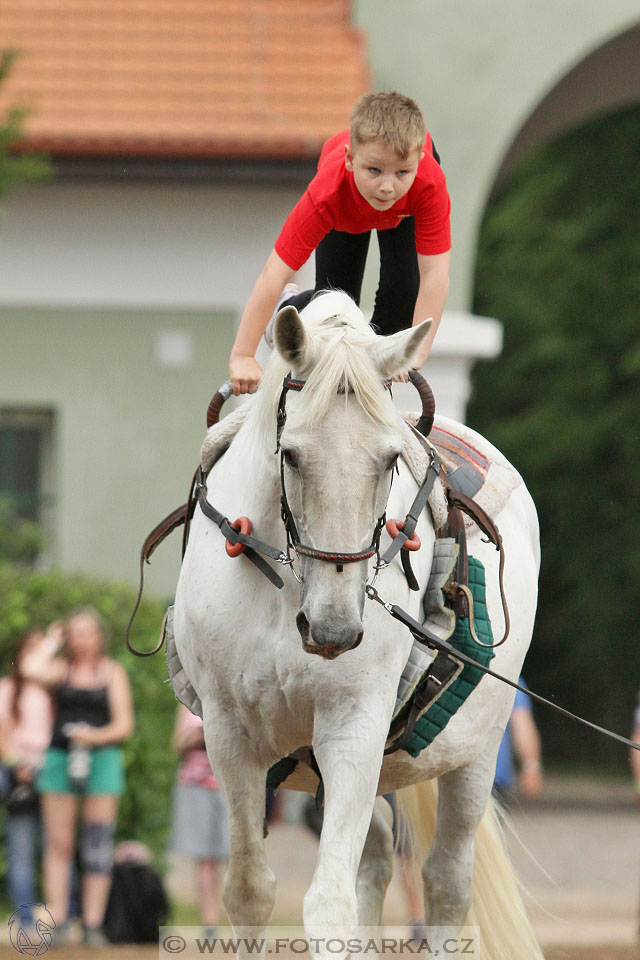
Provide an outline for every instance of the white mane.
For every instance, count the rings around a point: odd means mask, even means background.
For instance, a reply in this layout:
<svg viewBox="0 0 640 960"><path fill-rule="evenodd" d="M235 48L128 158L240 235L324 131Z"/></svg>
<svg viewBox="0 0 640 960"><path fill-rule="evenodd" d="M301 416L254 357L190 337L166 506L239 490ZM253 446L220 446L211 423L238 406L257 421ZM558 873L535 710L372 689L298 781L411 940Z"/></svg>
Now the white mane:
<svg viewBox="0 0 640 960"><path fill-rule="evenodd" d="M382 425L395 426L398 416L384 387L382 379L372 360L372 348L379 338L366 321L362 312L346 293L332 291L316 296L300 314L312 344L312 361L306 370L295 372L307 381L301 395L301 402L296 404L296 415L311 425L327 413L339 390L344 389L344 402L348 402L347 386L352 391L361 407L372 420ZM275 417L283 379L291 368L275 349L265 369L251 418L258 434L270 443L275 430Z"/></svg>

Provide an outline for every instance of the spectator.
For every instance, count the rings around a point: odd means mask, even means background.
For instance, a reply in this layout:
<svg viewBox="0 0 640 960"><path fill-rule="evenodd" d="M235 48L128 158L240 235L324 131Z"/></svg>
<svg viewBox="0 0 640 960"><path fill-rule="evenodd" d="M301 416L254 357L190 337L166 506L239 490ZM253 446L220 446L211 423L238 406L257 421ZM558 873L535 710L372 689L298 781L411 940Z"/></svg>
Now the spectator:
<svg viewBox="0 0 640 960"><path fill-rule="evenodd" d="M40 834L40 813L35 781L51 736L53 714L51 696L42 686L22 677L20 667L24 657L44 641L44 632L33 629L23 637L14 655L11 674L0 681L0 752L2 759L2 791L6 806L6 828L8 859L7 872L9 891L14 910L19 910L20 923L27 929L34 926L32 907L37 901L35 863Z"/></svg>
<svg viewBox="0 0 640 960"><path fill-rule="evenodd" d="M173 816L171 850L194 861L197 869L196 879L199 911L208 936L215 936L215 929L220 920L221 885L220 880L220 865L227 862L229 853L229 830L225 804L206 752L202 720L180 703L178 707L172 745L181 755L173 799Z"/></svg>
<svg viewBox="0 0 640 960"><path fill-rule="evenodd" d="M91 608L83 608L69 617L64 630L65 651L61 653L61 638L52 636L22 660L22 676L48 686L53 691L55 712L52 737L37 784L41 794L45 840L44 865L44 889L47 905L56 922L55 940L59 944L67 943L70 882L75 847L76 819L80 807L82 820L79 849L82 872L82 914L85 946L96 947L106 944L102 927L111 880L114 832L119 796L124 792L124 775L121 744L133 732L134 720L129 680L122 666L103 653L105 631L100 615Z"/></svg>
<svg viewBox="0 0 640 960"><path fill-rule="evenodd" d="M494 793L504 803L510 803L516 784L516 777L514 765L514 753L519 768L518 785L520 792L528 799L534 799L539 796L542 786L541 740L533 715L531 698L519 689L516 693L513 709L498 752L494 782ZM519 684L526 687L524 680L520 677Z"/></svg>

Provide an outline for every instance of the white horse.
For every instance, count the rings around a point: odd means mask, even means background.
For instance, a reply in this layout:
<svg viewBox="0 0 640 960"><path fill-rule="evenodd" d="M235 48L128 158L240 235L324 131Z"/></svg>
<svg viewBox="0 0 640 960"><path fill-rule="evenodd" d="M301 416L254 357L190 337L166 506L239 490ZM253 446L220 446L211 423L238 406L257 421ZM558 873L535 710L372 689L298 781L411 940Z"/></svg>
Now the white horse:
<svg viewBox="0 0 640 960"><path fill-rule="evenodd" d="M525 917L497 831L483 815L489 804L497 749L512 707L513 689L486 676L440 734L416 759L401 750L383 759L398 683L413 643L411 634L364 594L373 561L345 563L343 568L308 556L299 557L301 587L291 575L279 591L246 558L229 559L220 531L197 508L175 598L174 637L184 670L201 701L208 754L223 791L230 817L231 847L223 900L235 931L267 929L274 903L275 879L266 861L263 840L265 776L275 761L311 745L324 783L324 820L314 875L304 899L304 924L309 937L329 928L347 934L359 925L378 925L392 866L393 849L388 803L377 795L420 782L417 807L423 822L434 818L436 789L422 782L438 778L437 827L422 872L430 948L437 949L466 919L483 925L484 956L493 960L542 958ZM404 516L418 488L401 458L403 426L383 381L408 368L430 323L384 338L375 335L354 303L344 294L332 292L318 296L299 316L293 307L280 311L275 324L275 349L246 420L223 457L213 467L207 481L210 501L229 518L249 515L257 538L285 550L279 459L276 455L276 409L284 374L307 381L302 390L289 393L281 439L287 496L301 542L316 548L351 553L363 550L371 541L378 517ZM531 638L536 602L539 553L536 510L520 478L497 518L506 551L505 587L512 619L509 640L497 649L492 668L515 681ZM485 563L488 606L496 634L503 622L498 588L497 553L478 533L469 537L469 553ZM384 597L419 618L420 595L411 591L397 558L381 573L376 585ZM424 586L429 574L435 535L428 509L417 525L423 548L412 556L416 577ZM316 793L318 777L300 762L285 787ZM499 452L477 436L484 450L505 464Z"/></svg>

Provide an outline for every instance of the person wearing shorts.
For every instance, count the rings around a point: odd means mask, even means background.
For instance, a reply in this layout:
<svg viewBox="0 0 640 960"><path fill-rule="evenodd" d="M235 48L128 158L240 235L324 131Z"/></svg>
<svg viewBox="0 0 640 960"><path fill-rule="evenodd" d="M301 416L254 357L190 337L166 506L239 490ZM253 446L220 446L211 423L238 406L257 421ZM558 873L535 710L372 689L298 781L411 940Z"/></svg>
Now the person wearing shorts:
<svg viewBox="0 0 640 960"><path fill-rule="evenodd" d="M23 675L50 688L54 699L53 733L37 782L42 801L42 812L45 838L44 855L44 890L47 906L56 922L54 937L59 946L68 941L68 919L72 868L76 844L76 822L80 811L81 823L78 838L79 856L82 873L82 916L85 946L98 948L106 943L102 928L111 883L114 832L119 798L125 788L121 743L132 733L134 724L130 684L124 667L103 654L105 631L100 614L91 608L83 608L72 615L63 627L53 630L33 655L23 660Z"/></svg>
<svg viewBox="0 0 640 960"><path fill-rule="evenodd" d="M229 860L229 829L225 802L204 747L203 721L180 703L177 714L172 745L181 754L173 797L171 851L195 862L198 903L202 922L209 936L213 935L220 920L221 887L220 866Z"/></svg>

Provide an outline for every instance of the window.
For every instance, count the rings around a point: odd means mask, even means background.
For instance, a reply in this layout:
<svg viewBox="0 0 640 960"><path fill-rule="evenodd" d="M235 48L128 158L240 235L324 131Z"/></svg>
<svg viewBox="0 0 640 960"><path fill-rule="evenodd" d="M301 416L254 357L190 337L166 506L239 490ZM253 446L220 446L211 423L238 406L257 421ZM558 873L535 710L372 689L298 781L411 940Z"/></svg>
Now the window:
<svg viewBox="0 0 640 960"><path fill-rule="evenodd" d="M18 515L25 519L38 522L45 528L49 527L50 514L53 503L52 490L52 472L51 465L54 415L52 411L31 411L0 408L0 496L7 497L11 500Z"/></svg>

